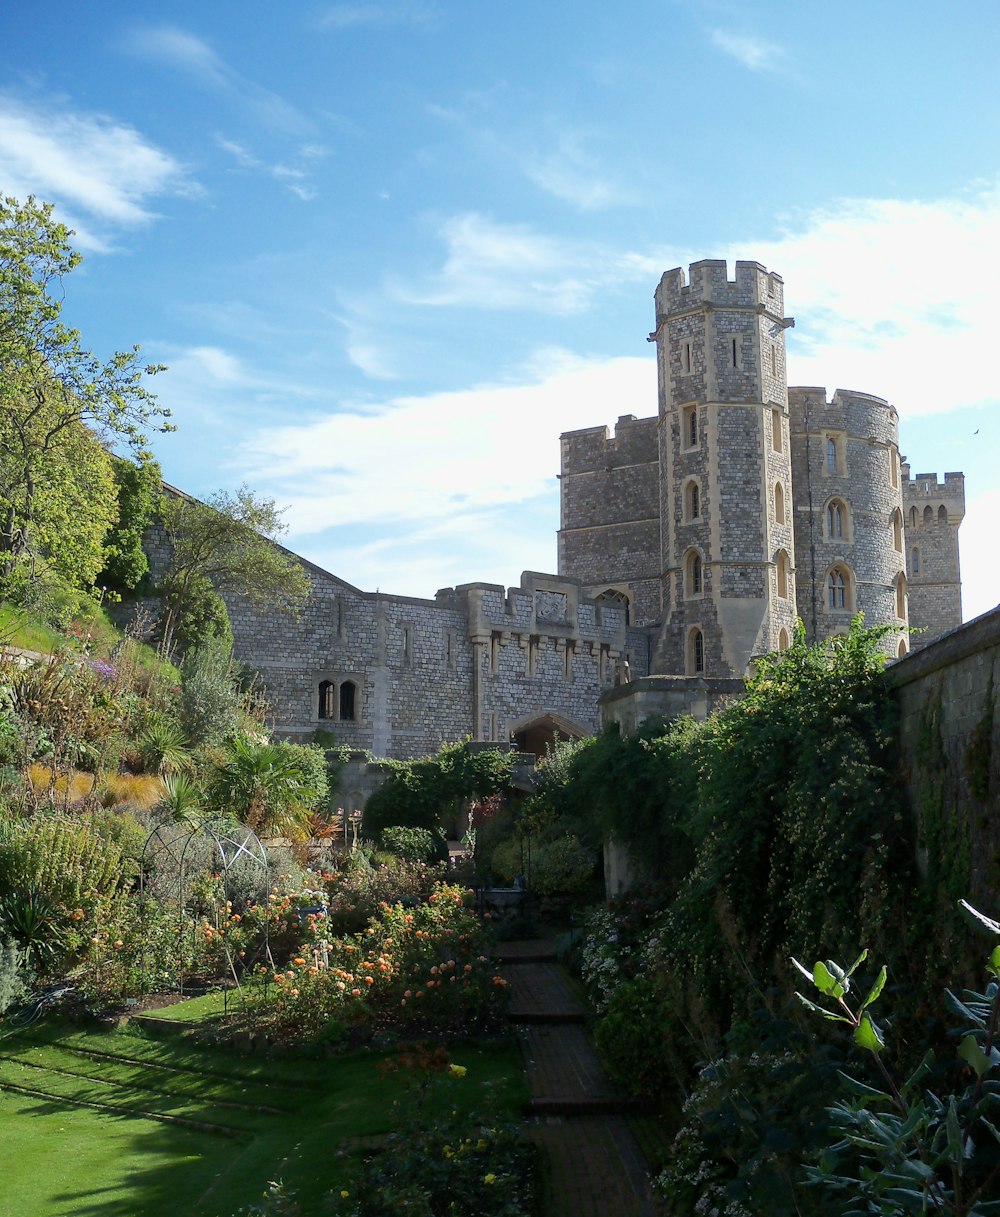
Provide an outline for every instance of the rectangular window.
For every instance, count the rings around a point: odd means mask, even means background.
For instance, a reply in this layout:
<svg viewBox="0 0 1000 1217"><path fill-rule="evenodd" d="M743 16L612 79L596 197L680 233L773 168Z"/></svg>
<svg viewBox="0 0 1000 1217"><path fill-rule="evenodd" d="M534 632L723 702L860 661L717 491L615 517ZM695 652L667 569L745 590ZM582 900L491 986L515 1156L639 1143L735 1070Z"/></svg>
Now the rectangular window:
<svg viewBox="0 0 1000 1217"><path fill-rule="evenodd" d="M692 370L692 344L691 340L686 340L683 345L683 353L682 365L684 374L691 374Z"/></svg>
<svg viewBox="0 0 1000 1217"><path fill-rule="evenodd" d="M412 666L412 629L408 626L404 626L402 632L402 661L404 666Z"/></svg>
<svg viewBox="0 0 1000 1217"><path fill-rule="evenodd" d="M731 365L735 370L738 366L738 338L734 335L731 339Z"/></svg>

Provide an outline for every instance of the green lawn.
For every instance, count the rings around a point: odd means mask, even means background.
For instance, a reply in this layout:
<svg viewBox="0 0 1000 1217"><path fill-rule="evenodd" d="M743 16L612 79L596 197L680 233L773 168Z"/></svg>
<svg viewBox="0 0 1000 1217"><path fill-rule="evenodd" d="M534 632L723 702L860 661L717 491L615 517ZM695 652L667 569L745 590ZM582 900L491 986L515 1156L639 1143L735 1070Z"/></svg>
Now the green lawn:
<svg viewBox="0 0 1000 1217"><path fill-rule="evenodd" d="M148 1038L137 1030L86 1031L49 1021L0 1041L0 1141L5 1149L0 1217L231 1217L240 1206L256 1201L270 1179L278 1177L298 1193L308 1213L324 1193L341 1188L347 1167L337 1150L359 1153L365 1139L390 1130L393 1100L404 1093L399 1075L381 1075L377 1068L385 1054L367 1053L318 1059L242 1057L177 1036ZM501 1118L515 1118L526 1097L518 1049L511 1045L479 1044L452 1048L452 1059L468 1068L465 1079L449 1079L439 1100L450 1108L487 1110Z"/></svg>

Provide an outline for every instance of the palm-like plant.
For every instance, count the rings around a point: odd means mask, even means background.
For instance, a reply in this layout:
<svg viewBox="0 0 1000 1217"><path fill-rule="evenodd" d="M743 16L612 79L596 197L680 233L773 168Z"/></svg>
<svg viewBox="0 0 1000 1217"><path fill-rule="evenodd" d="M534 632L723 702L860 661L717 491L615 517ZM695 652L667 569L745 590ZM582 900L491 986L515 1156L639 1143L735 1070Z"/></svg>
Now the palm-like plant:
<svg viewBox="0 0 1000 1217"><path fill-rule="evenodd" d="M59 908L36 886L32 885L22 890L7 892L0 900L0 925L3 935L13 940L23 951L25 959L32 961L38 973L42 974L58 959L65 949L65 930Z"/></svg>
<svg viewBox="0 0 1000 1217"><path fill-rule="evenodd" d="M187 741L179 726L165 718L152 721L140 737L138 744L144 767L148 771L164 776L175 773L189 773L192 766L192 759Z"/></svg>
<svg viewBox="0 0 1000 1217"><path fill-rule="evenodd" d="M194 827L203 819L206 811L204 798L201 790L191 778L182 772L169 775L163 779L163 794L158 804L158 808L167 814L175 823L186 824Z"/></svg>
<svg viewBox="0 0 1000 1217"><path fill-rule="evenodd" d="M307 773L293 750L281 744L259 743L239 737L231 746L227 759L217 772L212 789L212 800L218 810L235 815L258 833L299 836L308 822L311 802L316 798Z"/></svg>

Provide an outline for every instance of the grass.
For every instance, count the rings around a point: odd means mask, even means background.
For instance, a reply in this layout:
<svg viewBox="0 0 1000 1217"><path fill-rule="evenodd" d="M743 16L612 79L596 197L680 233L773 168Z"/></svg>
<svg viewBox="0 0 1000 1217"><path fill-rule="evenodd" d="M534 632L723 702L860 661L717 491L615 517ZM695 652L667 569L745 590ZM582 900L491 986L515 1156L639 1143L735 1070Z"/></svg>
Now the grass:
<svg viewBox="0 0 1000 1217"><path fill-rule="evenodd" d="M0 604L0 645L8 645L47 654L66 644L64 636L53 628L5 602Z"/></svg>
<svg viewBox="0 0 1000 1217"><path fill-rule="evenodd" d="M232 988L227 990L214 990L197 997L192 998L150 1011L151 1017L171 1021L176 1020L184 1022L203 1022L215 1020L229 1013L240 1012L243 1004L239 991Z"/></svg>
<svg viewBox="0 0 1000 1217"><path fill-rule="evenodd" d="M341 1057L263 1059L242 1057L180 1036L149 1038L133 1028L91 1032L49 1021L0 1040L0 1124L4 1131L4 1171L0 1217L175 1217L231 1217L241 1207L258 1201L269 1180L279 1176L297 1194L306 1212L314 1211L323 1195L345 1183L350 1156L392 1127L392 1103L405 1093L401 1075L378 1072L386 1054L370 1052ZM480 1043L452 1048L452 1059L468 1068L465 1079L447 1079L436 1103L463 1111L478 1109L502 1119L515 1118L527 1097L516 1045ZM210 994L170 1009L178 1011L222 995Z"/></svg>

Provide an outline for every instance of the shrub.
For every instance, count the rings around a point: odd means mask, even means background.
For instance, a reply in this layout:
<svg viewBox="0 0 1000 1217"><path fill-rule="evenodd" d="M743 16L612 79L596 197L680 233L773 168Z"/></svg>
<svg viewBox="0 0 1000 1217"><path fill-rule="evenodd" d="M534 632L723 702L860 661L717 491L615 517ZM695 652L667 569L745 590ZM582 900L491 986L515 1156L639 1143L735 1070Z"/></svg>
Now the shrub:
<svg viewBox="0 0 1000 1217"><path fill-rule="evenodd" d="M465 902L472 894L446 884L437 884L424 904L385 906L362 934L329 941L325 916L310 914L300 952L274 973L272 993L255 1001L256 1014L270 1034L289 1042L342 1037L351 1032L364 1038L405 1028L433 1028L435 1033L466 1033L492 1025L499 1014L507 983L494 973L485 954L481 925Z"/></svg>
<svg viewBox="0 0 1000 1217"><path fill-rule="evenodd" d="M407 828L400 825L383 829L380 843L384 850L406 861L428 863L440 857L441 848L445 844L440 833L433 833L429 830L421 828Z"/></svg>
<svg viewBox="0 0 1000 1217"><path fill-rule="evenodd" d="M217 745L234 735L237 729L242 696L237 684L230 643L210 640L187 653L181 667L180 721L185 735L194 745Z"/></svg>
<svg viewBox="0 0 1000 1217"><path fill-rule="evenodd" d="M19 951L13 942L0 939L0 1015L22 998L26 992Z"/></svg>

